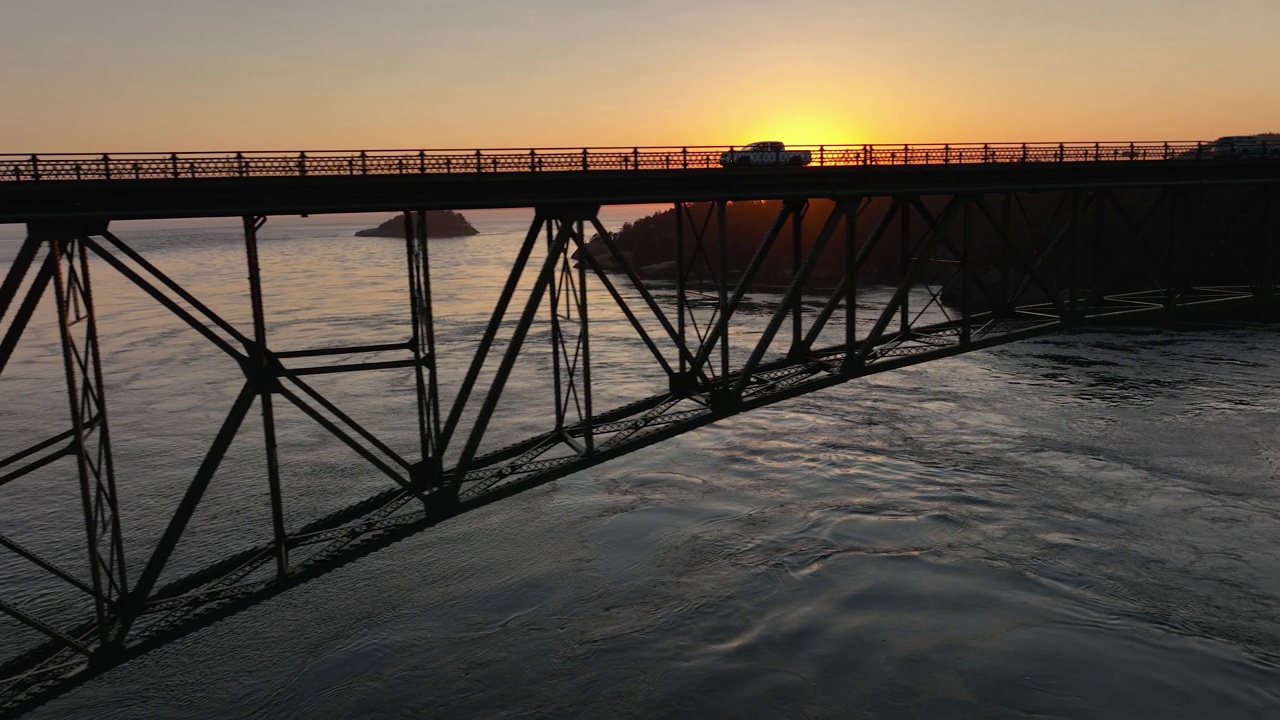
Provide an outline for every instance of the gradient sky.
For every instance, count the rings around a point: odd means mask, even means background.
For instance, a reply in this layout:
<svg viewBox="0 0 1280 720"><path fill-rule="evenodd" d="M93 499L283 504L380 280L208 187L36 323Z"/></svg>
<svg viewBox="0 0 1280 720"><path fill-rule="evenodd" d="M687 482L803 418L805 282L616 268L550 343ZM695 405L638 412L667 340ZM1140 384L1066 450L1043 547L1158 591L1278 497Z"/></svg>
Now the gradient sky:
<svg viewBox="0 0 1280 720"><path fill-rule="evenodd" d="M1280 130L1280 0L525 0L0 0L0 153L724 144L774 138L793 143L1183 140Z"/></svg>

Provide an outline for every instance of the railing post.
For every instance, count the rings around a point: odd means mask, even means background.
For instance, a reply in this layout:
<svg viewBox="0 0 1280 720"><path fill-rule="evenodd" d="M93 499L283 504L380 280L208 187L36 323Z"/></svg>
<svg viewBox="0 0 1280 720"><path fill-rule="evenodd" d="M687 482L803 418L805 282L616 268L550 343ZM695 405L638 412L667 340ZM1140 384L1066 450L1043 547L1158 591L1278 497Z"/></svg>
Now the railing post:
<svg viewBox="0 0 1280 720"><path fill-rule="evenodd" d="M584 171L588 170L588 152L586 148L582 149L581 169Z"/></svg>
<svg viewBox="0 0 1280 720"><path fill-rule="evenodd" d="M110 159L107 154L103 154L102 159L103 165L104 177L107 181L111 179Z"/></svg>
<svg viewBox="0 0 1280 720"><path fill-rule="evenodd" d="M534 149L530 149L529 154L530 155L529 168L530 172L536 172L536 152Z"/></svg>
<svg viewBox="0 0 1280 720"><path fill-rule="evenodd" d="M818 153L819 159L819 166L821 167L825 165L825 149L823 145L820 145Z"/></svg>
<svg viewBox="0 0 1280 720"><path fill-rule="evenodd" d="M367 172L367 155L365 151L361 151L359 155L360 159L361 169L361 174L366 176Z"/></svg>
<svg viewBox="0 0 1280 720"><path fill-rule="evenodd" d="M482 164L481 152L478 148L475 152L475 169L478 173L483 171Z"/></svg>
<svg viewBox="0 0 1280 720"><path fill-rule="evenodd" d="M682 165L683 169L688 169L688 152L687 147L682 147Z"/></svg>
<svg viewBox="0 0 1280 720"><path fill-rule="evenodd" d="M246 169L243 153L237 152L235 156L237 168L237 172L240 177L245 177L247 173L247 167ZM176 176L176 155L175 157L175 178Z"/></svg>
<svg viewBox="0 0 1280 720"><path fill-rule="evenodd" d="M903 165L910 164L910 149L909 145L905 144L903 146Z"/></svg>
<svg viewBox="0 0 1280 720"><path fill-rule="evenodd" d="M950 156L950 149L949 144L944 145L944 164L950 164L951 157Z"/></svg>
<svg viewBox="0 0 1280 720"><path fill-rule="evenodd" d="M638 148L633 146L632 162L633 170L639 170L639 161Z"/></svg>
<svg viewBox="0 0 1280 720"><path fill-rule="evenodd" d="M1062 163L1065 159L1065 149L1063 143L1059 143L1057 151L1057 162Z"/></svg>
<svg viewBox="0 0 1280 720"><path fill-rule="evenodd" d="M425 150L420 150L418 154L419 162L419 174L425 174L426 170L425 165Z"/></svg>
<svg viewBox="0 0 1280 720"><path fill-rule="evenodd" d="M299 175L303 176L307 175L306 158L305 153L300 152L298 158L298 167Z"/></svg>
<svg viewBox="0 0 1280 720"><path fill-rule="evenodd" d="M1129 158L1131 161L1137 159L1137 155L1134 143L1132 141L1129 146Z"/></svg>
<svg viewBox="0 0 1280 720"><path fill-rule="evenodd" d="M1167 160L1170 159L1170 148L1168 142L1166 141L1163 146L1163 159Z"/></svg>
<svg viewBox="0 0 1280 720"><path fill-rule="evenodd" d="M38 160L37 156L33 153L30 157L30 161L32 169L32 180L40 180L41 178L39 171Z"/></svg>
<svg viewBox="0 0 1280 720"><path fill-rule="evenodd" d="M1024 142L1021 146L1021 162L1025 163L1028 159L1028 150L1027 146Z"/></svg>

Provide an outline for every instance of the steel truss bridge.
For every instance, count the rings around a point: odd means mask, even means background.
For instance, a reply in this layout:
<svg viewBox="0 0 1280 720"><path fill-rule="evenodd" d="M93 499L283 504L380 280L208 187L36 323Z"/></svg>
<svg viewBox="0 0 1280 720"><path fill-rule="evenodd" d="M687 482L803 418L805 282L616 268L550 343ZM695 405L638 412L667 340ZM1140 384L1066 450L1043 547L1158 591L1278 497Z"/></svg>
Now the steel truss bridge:
<svg viewBox="0 0 1280 720"><path fill-rule="evenodd" d="M72 559L44 557L0 525L0 556L37 570L73 601L92 601L88 614L67 622L1 596L0 714L17 714L101 672L448 518L730 416L876 373L1093 323L1196 312L1222 316L1269 304L1276 291L1280 233L1280 161L1215 157L1203 143L1032 144L1028 145L822 146L809 167L719 167L720 148L0 156L0 222L26 223L27 235L0 287L0 379L42 301L54 303L69 412L66 426L50 428L47 439L0 459L0 492L21 492L23 478L52 468L66 473L65 510L83 518L82 554ZM117 481L90 269L123 275L239 367L245 380L179 502L165 511L162 536L144 548L119 521L119 507L134 501ZM365 346L273 351L265 320L257 235L268 215L403 210L408 303L404 336ZM438 367L426 212L498 207L532 207L528 233L512 253L510 272L460 381L443 382ZM109 229L115 219L242 217L252 326L234 326ZM270 503L270 542L233 545L205 568L177 576L168 565L234 437L255 407L262 416ZM285 522L274 414L281 403L298 408L386 478L386 490L347 508L299 525ZM416 445L409 453L390 446L307 382L312 375L390 368L413 372L416 388ZM593 381L588 293L612 299L637 339L636 367L666 376L665 387L621 407L598 408ZM543 431L499 448L489 429L514 365L531 354L553 358ZM630 253L597 217L602 204L669 203L668 279L643 280ZM777 266L786 269L762 331L740 332L748 294ZM730 234L734 201L775 201L768 230L749 238ZM871 267L892 268L894 281L872 287L863 279ZM811 278L834 263L838 280L818 289ZM549 331L552 346L527 342L534 327ZM10 643L22 625L26 645Z"/></svg>

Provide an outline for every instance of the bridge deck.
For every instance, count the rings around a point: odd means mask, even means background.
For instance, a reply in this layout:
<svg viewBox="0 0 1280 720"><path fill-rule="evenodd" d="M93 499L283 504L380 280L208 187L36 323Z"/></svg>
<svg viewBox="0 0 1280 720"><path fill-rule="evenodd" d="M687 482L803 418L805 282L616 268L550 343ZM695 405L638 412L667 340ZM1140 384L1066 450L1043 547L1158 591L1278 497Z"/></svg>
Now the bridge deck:
<svg viewBox="0 0 1280 720"><path fill-rule="evenodd" d="M719 166L720 150L689 148L563 150L420 151L395 154L345 153L49 156L0 156L0 222L94 218L125 219L399 211L406 207L456 210L583 203L591 205L867 195L983 193L1091 188L1103 185L1112 188L1269 182L1280 180L1280 153L1254 157L1219 157L1204 143L1055 144L1030 145L850 146L814 148L812 165Z"/></svg>

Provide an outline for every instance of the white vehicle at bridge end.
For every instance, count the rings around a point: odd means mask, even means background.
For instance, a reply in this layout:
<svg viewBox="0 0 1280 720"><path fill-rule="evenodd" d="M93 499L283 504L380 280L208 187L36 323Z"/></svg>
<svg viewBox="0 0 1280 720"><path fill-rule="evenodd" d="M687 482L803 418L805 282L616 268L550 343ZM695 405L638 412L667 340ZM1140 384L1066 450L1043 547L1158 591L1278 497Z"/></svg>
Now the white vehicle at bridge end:
<svg viewBox="0 0 1280 720"><path fill-rule="evenodd" d="M726 166L775 165L802 166L810 164L812 160L812 153L807 150L787 150L783 142L773 141L764 141L748 144L737 150L731 149L721 154L720 159L720 165Z"/></svg>

